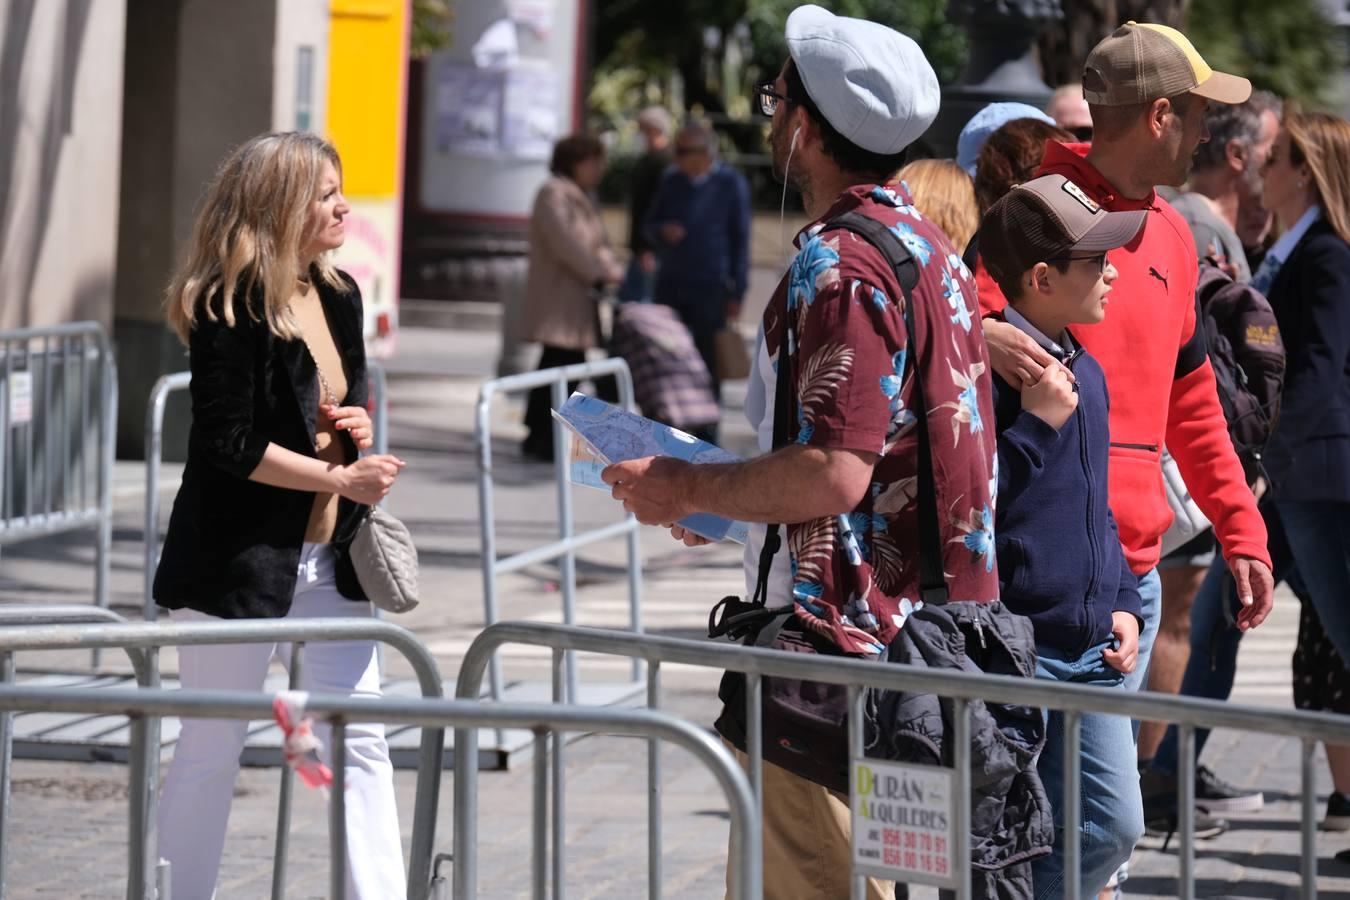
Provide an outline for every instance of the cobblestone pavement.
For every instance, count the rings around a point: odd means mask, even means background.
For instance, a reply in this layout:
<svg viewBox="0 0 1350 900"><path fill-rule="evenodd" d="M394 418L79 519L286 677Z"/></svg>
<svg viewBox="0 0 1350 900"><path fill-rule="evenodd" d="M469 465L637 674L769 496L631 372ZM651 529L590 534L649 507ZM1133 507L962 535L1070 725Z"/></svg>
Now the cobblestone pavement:
<svg viewBox="0 0 1350 900"><path fill-rule="evenodd" d="M418 535L426 593L422 607L399 621L420 634L450 676L482 622L472 418L477 383L491 371L497 346L489 334L406 329L391 369L393 449L410 461L390 504ZM127 769L122 765L21 760L15 763L6 883L11 897L116 897L124 895ZM1289 740L1219 731L1210 742L1205 759L1225 779L1266 790L1267 808L1256 814L1232 816L1233 830L1197 846L1197 895L1204 897L1296 897L1299 865L1298 747ZM646 889L646 749L640 740L589 736L569 746L567 888L573 898L641 897ZM721 897L727 830L725 807L713 779L681 750L664 753L665 897ZM711 602L740 586L740 555L732 548L685 549L649 529L644 534L643 608L648 631L697 638ZM479 830L481 897L528 896L531 768L482 774ZM548 541L555 526L550 467L522 463L513 444L521 436L518 406L507 404L493 419L498 438L497 499L502 553ZM239 778L218 897L257 898L268 896L275 824L277 769L245 769ZM0 602L88 602L92 543L82 534L5 547L0 555ZM1236 700L1282 708L1290 704L1289 663L1297 625L1296 600L1282 591L1274 617L1244 643ZM140 466L119 465L113 584L116 608L137 616L141 590ZM587 549L579 566L579 619L583 624L623 626L627 612L623 547L618 544ZM328 873L325 815L321 797L299 789L293 818L288 897L323 897ZM559 621L556 570L540 565L500 580L503 618ZM670 665L664 671L667 709L705 725L716 715L716 673ZM1154 844L1136 852L1126 889L1129 897L1176 897L1176 856ZM1350 897L1350 867L1331 859L1350 835L1318 835L1319 897ZM547 675L547 653L510 647L503 653L509 678L539 679ZM602 493L577 491L578 525L613 521L616 512ZM752 439L731 392L724 441L734 451L749 452ZM20 671L87 666L87 654L22 655ZM610 680L627 678L627 661L582 658L583 677ZM451 778L445 773L436 849L451 850ZM395 776L407 841L415 776L400 770ZM1318 751L1319 802L1324 803L1330 780ZM391 675L408 675L391 653ZM110 653L104 665L115 670L123 665ZM174 671L173 653L166 653L164 668Z"/></svg>

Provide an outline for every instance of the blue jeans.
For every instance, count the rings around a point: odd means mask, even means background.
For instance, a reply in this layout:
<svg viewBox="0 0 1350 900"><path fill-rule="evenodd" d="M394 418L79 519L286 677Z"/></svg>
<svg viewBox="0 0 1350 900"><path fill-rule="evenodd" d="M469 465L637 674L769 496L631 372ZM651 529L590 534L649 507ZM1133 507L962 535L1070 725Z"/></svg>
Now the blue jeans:
<svg viewBox="0 0 1350 900"><path fill-rule="evenodd" d="M1277 507L1289 546L1324 631L1343 659L1350 660L1350 562L1350 504L1333 502L1300 502L1278 501Z"/></svg>
<svg viewBox="0 0 1350 900"><path fill-rule="evenodd" d="M1139 577L1138 587L1141 600L1141 612L1144 624L1139 637L1137 662L1134 671L1125 677L1124 685L1127 690L1136 691L1142 690L1147 682L1147 673L1153 645L1159 628L1162 598L1161 581L1156 568Z"/></svg>
<svg viewBox="0 0 1350 900"><path fill-rule="evenodd" d="M1240 607L1235 583L1230 574L1227 562L1220 556L1216 556L1193 601L1190 625L1190 652L1179 695L1227 701L1235 679L1238 650L1243 633L1234 624ZM1271 502L1265 502L1260 508L1268 530L1268 544L1275 586L1285 581L1298 596L1308 602L1308 593L1291 554L1280 518ZM1173 725L1168 728L1151 764L1152 769L1174 776L1179 771L1177 727ZM1195 728L1196 754L1198 758L1209 735L1209 729Z"/></svg>
<svg viewBox="0 0 1350 900"><path fill-rule="evenodd" d="M1081 897L1094 897L1120 865L1127 862L1144 829L1139 780L1136 767L1134 737L1130 718L1118 715L1084 714L1081 719L1081 790L1076 802L1080 803ZM1054 813L1055 841L1053 854L1031 862L1036 898L1061 897L1064 877L1063 841L1064 795L1063 715L1053 711L1048 713L1046 743L1037 765ZM1092 647L1080 657L1070 657L1048 648L1038 648L1037 677L1049 680L1099 686L1105 689L1128 690L1123 675L1105 664L1101 653L1113 644L1107 640Z"/></svg>
<svg viewBox="0 0 1350 900"><path fill-rule="evenodd" d="M1237 655L1242 633L1231 621L1235 621L1238 605L1235 582L1231 579L1227 562L1217 554L1193 601L1190 622L1190 651L1179 694L1185 696L1224 700L1230 695L1235 677ZM1170 776L1178 772L1178 739L1176 725L1171 725L1167 729L1152 762L1153 768ZM1197 728L1195 732L1197 758L1209 734L1209 729ZM1227 602L1230 615L1226 616L1223 607Z"/></svg>
<svg viewBox="0 0 1350 900"><path fill-rule="evenodd" d="M618 290L618 299L623 302L635 302L646 303L651 302L653 296L655 280L655 272L647 273L642 269L639 259L640 254L635 252L630 258L624 279Z"/></svg>

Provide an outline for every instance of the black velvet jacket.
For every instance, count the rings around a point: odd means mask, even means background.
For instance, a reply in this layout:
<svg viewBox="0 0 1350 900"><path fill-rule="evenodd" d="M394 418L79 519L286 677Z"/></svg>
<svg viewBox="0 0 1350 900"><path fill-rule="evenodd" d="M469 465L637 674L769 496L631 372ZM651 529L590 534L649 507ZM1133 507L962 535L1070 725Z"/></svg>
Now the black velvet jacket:
<svg viewBox="0 0 1350 900"><path fill-rule="evenodd" d="M192 413L187 461L153 586L156 603L169 609L188 608L226 619L284 617L290 609L302 545L315 494L265 485L248 479L271 443L314 458L315 426L312 416L320 395L315 363L302 340L283 341L272 334L264 321L252 320L244 299L235 298L235 327L200 316L189 340ZM333 339L343 357L349 388L344 406L366 406L368 391L360 293L352 279L342 273L351 290L341 294L315 278ZM364 600L348 551L352 535L369 508L341 498L333 543L336 560L336 587L350 600ZM338 433L348 463L359 454L348 433ZM257 291L249 301L261 313L261 296ZM222 298L211 300L218 313Z"/></svg>

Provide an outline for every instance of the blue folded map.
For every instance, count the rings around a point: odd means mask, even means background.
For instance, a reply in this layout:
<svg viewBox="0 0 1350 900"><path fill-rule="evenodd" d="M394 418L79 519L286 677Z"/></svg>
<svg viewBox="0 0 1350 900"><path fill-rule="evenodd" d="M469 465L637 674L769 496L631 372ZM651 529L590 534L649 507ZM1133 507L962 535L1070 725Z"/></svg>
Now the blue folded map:
<svg viewBox="0 0 1350 900"><path fill-rule="evenodd" d="M552 413L573 435L568 472L573 484L610 491L599 475L605 467L613 463L654 456L667 456L698 464L739 462L742 458L679 430L581 393L573 393L563 406ZM748 534L748 524L708 514L696 514L677 523L683 528L707 539L715 541L730 540L745 544Z"/></svg>

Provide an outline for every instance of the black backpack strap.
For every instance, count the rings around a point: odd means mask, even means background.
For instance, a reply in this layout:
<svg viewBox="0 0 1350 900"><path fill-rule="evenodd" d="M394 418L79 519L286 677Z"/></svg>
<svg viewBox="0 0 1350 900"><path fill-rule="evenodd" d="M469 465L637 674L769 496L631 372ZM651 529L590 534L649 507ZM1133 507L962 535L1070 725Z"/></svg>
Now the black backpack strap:
<svg viewBox="0 0 1350 900"><path fill-rule="evenodd" d="M823 230L840 229L851 231L871 243L893 267L904 295L905 307L903 313L907 336L907 359L912 371L915 398L910 407L917 419L919 465L918 482L920 565L920 596L925 604L945 604L950 599L942 565L942 544L932 460L932 448L927 414L928 406L922 380L916 322L921 312L913 294L919 279L918 266L912 255L895 233L881 222L854 211L843 214L827 222Z"/></svg>

